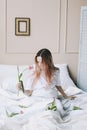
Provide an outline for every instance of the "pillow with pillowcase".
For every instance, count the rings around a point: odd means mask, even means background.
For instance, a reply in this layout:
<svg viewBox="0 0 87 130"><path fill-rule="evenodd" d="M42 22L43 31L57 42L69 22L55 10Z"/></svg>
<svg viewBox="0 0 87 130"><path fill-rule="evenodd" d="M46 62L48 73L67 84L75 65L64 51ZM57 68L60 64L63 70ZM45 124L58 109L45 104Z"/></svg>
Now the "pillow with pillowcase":
<svg viewBox="0 0 87 130"><path fill-rule="evenodd" d="M18 82L18 77L17 66L15 65L3 65L0 67L4 69L0 69L3 71L1 71L2 75L0 85L1 83L1 87L5 90L7 90L14 93L17 93L18 91L16 86ZM27 67L30 67L32 66L25 65L21 65L20 67L19 65L20 73L23 72L22 78L21 78L23 82L24 88L26 85L27 81L29 77L32 72L32 69L31 69ZM29 69L25 69L27 68L28 68Z"/></svg>
<svg viewBox="0 0 87 130"><path fill-rule="evenodd" d="M82 92L82 90L77 87L71 78L69 74L68 67L67 69L67 64L56 64L54 65L60 69L60 82L61 86L67 95L72 95Z"/></svg>
<svg viewBox="0 0 87 130"><path fill-rule="evenodd" d="M18 81L17 80L15 77L9 77L5 79L4 79L2 83L2 88L5 90L9 91L13 93L18 93L18 91L16 87Z"/></svg>
<svg viewBox="0 0 87 130"><path fill-rule="evenodd" d="M67 64L56 64L54 65L60 69L60 79L61 85L64 90L66 90L68 86L71 86L76 87L76 86L73 81L69 75L68 68L67 69Z"/></svg>

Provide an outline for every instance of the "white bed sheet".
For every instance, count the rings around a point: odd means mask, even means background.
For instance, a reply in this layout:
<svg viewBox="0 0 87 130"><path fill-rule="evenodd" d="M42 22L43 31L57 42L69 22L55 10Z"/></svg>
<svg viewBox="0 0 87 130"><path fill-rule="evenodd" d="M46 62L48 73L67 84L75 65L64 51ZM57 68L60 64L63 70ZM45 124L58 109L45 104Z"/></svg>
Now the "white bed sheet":
<svg viewBox="0 0 87 130"><path fill-rule="evenodd" d="M77 92L75 88L76 87L72 87L72 90L76 96L77 97L73 100L62 100L63 107L67 109L64 111L62 110L62 106L60 103L59 99L57 99L55 100L58 111L47 110L45 109L48 103L49 103L54 100L52 99L54 98L49 98L38 96L34 96L34 95L30 97L25 96L24 94L20 92L19 97L18 95L5 90L1 88L0 89L0 130L20 130L18 129L25 130L78 130L76 129L83 130L81 129L87 130L87 93L78 90ZM10 114L13 112L18 114L12 117L8 117L6 113L6 111ZM82 108L81 110L72 110L74 105L75 106ZM70 94L71 90L69 89L67 93ZM22 105L21 107L19 106ZM61 115L62 113L62 117Z"/></svg>

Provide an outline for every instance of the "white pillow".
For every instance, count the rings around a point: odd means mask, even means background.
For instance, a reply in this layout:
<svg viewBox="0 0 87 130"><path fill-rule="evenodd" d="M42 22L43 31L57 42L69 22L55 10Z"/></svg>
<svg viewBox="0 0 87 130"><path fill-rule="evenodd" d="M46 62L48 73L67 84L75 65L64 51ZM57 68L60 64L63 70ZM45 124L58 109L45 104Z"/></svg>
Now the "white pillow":
<svg viewBox="0 0 87 130"><path fill-rule="evenodd" d="M69 86L76 87L76 86L70 76L68 71L67 64L56 64L54 65L60 69L60 78L61 86L63 89L64 90L68 89Z"/></svg>
<svg viewBox="0 0 87 130"><path fill-rule="evenodd" d="M4 90L7 90L14 93L17 93L18 91L16 87L16 86L18 82L18 77L17 66L15 65L5 65L1 67L5 70L4 71L2 70L3 71L2 76L2 78L1 85ZM22 79L24 87L26 86L27 81L29 77L32 72L33 71L29 68L30 69L25 69L29 67L28 65L22 65L18 67L20 68L19 69L20 73L23 72L23 75L21 79ZM6 76L5 74L6 72Z"/></svg>
<svg viewBox="0 0 87 130"><path fill-rule="evenodd" d="M2 83L2 88L5 90L7 90L14 93L17 93L18 91L16 87L17 83L17 78L10 77L5 79L4 79Z"/></svg>
<svg viewBox="0 0 87 130"><path fill-rule="evenodd" d="M17 66L15 65L8 65L0 64L0 85L1 85L3 81L9 77L17 77Z"/></svg>
<svg viewBox="0 0 87 130"><path fill-rule="evenodd" d="M65 92L68 96L73 95L75 95L82 92L82 90L76 87L68 86L68 87L65 91Z"/></svg>
<svg viewBox="0 0 87 130"><path fill-rule="evenodd" d="M71 78L68 71L67 64L56 64L55 66L59 68L60 70L60 78L61 86L65 92L68 96L77 94L83 91L77 87Z"/></svg>

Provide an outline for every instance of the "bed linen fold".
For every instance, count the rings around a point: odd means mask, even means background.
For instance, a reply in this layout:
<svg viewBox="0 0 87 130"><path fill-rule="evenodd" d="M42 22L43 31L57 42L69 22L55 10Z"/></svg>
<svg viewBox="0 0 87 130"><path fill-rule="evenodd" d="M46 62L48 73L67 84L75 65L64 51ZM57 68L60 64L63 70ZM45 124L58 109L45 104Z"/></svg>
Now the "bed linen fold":
<svg viewBox="0 0 87 130"><path fill-rule="evenodd" d="M43 130L77 130L77 128L80 130L85 129L83 130L87 130L87 124L86 126L87 116L87 93L82 92L80 93L76 93L76 99L72 100L67 100L62 99L60 102L60 99L55 99L55 103L57 107L57 111L50 110L46 110L46 106L51 102L53 101L53 97L48 98L41 96L36 96L34 95L30 97L28 97L22 93L20 91L20 95L14 94L8 91L6 91L1 88L0 89L0 130L20 130L18 129L25 130L38 130L36 129ZM73 106L77 106L83 109L80 110L73 110ZM6 114L8 113L9 115L13 113L17 113L17 114L11 117Z"/></svg>

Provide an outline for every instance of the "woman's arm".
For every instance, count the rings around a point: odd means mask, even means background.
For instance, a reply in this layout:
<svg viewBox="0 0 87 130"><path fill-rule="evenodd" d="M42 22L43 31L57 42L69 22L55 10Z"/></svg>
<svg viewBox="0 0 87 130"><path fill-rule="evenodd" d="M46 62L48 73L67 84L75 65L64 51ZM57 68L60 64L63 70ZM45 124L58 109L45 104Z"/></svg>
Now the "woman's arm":
<svg viewBox="0 0 87 130"><path fill-rule="evenodd" d="M67 96L65 92L64 91L61 86L56 86L57 89L62 95L65 99L71 99L71 100L75 98L76 98L76 97L72 95L73 96Z"/></svg>

